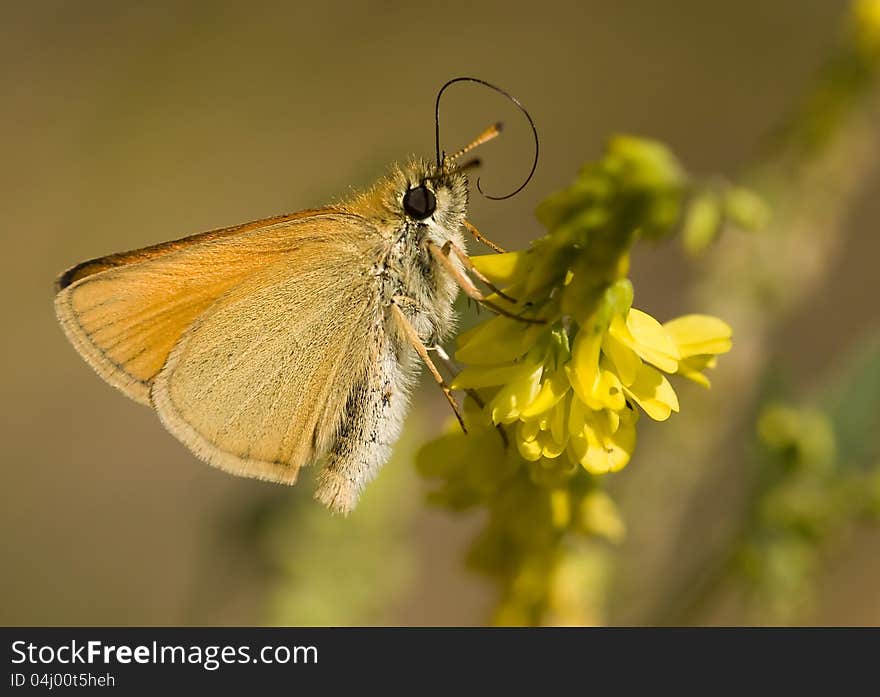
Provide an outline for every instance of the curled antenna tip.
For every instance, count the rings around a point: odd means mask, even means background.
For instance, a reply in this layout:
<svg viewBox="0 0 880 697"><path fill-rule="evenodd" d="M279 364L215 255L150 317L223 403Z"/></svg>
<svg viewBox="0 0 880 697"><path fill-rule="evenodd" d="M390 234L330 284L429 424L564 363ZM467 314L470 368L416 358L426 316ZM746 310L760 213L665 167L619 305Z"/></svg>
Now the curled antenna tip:
<svg viewBox="0 0 880 697"><path fill-rule="evenodd" d="M534 142L534 158L528 175L521 185L512 192L503 196L494 196L486 194L483 190L479 178L477 182L477 189L485 197L494 200L501 200L509 198L520 192L529 182L533 176L537 166L539 155L539 139L535 124L531 116L520 101L508 92L493 84L478 78L464 76L451 79L442 86L437 95L435 105L435 131L437 163L438 167L442 166L443 158L440 147L440 106L441 98L446 89L457 82L473 82L492 89L505 97L516 105L528 121L532 131ZM502 122L497 122L489 131L494 130L494 134L500 133L503 127ZM459 156L470 150L469 146L455 155Z"/></svg>

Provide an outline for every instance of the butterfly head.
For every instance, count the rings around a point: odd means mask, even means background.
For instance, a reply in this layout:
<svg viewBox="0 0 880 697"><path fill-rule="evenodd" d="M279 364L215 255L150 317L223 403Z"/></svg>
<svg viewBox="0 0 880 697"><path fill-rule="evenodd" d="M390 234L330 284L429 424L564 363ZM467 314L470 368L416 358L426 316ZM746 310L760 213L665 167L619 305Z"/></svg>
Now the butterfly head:
<svg viewBox="0 0 880 697"><path fill-rule="evenodd" d="M495 123L458 151L448 154L440 148L440 103L443 93L453 84L465 82L476 83L499 93L516 105L528 121L534 140L534 157L528 176L514 191L502 196L492 196L484 192L479 178L476 183L477 190L489 199L498 200L509 198L523 189L533 176L537 165L539 148L537 130L531 117L519 100L497 86L477 78L459 77L448 81L438 92L435 105L436 160L432 162L416 159L404 166L395 168L391 175L381 180L371 189L346 205L348 209L378 223L383 227L406 230L432 228L437 232L451 232L459 230L465 220L468 198L468 181L466 172L480 164L479 159L461 160L471 151L497 137L502 131L501 123Z"/></svg>
<svg viewBox="0 0 880 697"><path fill-rule="evenodd" d="M465 171L448 158L439 168L431 161L415 159L404 165L396 166L390 174L378 182L370 190L359 196L347 206L355 212L391 230L411 229L415 228L424 229L456 230L461 227L466 215L468 200L468 181Z"/></svg>

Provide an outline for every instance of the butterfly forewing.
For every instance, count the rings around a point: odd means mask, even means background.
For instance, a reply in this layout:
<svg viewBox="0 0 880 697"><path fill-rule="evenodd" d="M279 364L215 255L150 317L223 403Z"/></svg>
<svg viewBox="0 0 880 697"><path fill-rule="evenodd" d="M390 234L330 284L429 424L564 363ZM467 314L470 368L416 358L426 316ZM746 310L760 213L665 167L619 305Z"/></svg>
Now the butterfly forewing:
<svg viewBox="0 0 880 697"><path fill-rule="evenodd" d="M60 276L55 303L56 311L67 336L80 353L105 380L139 402L148 404L150 381L158 374L174 345L189 325L222 294L261 268L288 254L306 253L311 238L332 238L335 227L345 228L348 216L329 211L311 211L197 235L177 241L89 261L72 268Z"/></svg>

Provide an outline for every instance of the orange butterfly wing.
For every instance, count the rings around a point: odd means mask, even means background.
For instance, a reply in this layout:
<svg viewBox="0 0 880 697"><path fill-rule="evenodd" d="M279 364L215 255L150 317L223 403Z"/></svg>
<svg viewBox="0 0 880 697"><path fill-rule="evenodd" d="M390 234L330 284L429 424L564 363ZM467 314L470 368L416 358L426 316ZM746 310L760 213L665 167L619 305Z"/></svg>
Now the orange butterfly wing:
<svg viewBox="0 0 880 697"><path fill-rule="evenodd" d="M185 330L222 295L263 268L289 256L292 263L310 262L310 249L335 241L350 241L364 235L365 222L361 218L330 208L300 212L204 233L150 247L83 262L60 275L56 287L55 308L63 330L76 349L104 380L141 404L149 404L150 386Z"/></svg>

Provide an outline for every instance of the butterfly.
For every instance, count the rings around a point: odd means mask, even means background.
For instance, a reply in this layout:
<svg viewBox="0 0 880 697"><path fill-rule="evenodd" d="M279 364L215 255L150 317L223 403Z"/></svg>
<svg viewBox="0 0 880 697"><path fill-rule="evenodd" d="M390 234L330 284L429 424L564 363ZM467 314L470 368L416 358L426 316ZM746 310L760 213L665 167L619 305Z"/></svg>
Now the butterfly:
<svg viewBox="0 0 880 697"><path fill-rule="evenodd" d="M453 303L460 289L497 313L510 313L487 299L470 276L499 291L473 267L466 252L465 232L502 252L467 220L468 172L477 162L460 163L461 157L501 132L497 123L452 156L440 152L439 101L446 88L463 80L482 84L510 98L528 118L534 136L535 160L521 191L536 169L538 141L534 123L519 101L496 86L474 77L450 79L439 91L436 102L436 160L415 159L392 170L369 189L333 206L278 216L86 261L66 270L56 282L55 310L67 338L98 375L135 401L153 407L165 428L200 458L232 474L292 485L305 464L321 463L315 497L335 512L350 513L366 485L386 462L402 427L409 395L422 362L428 367L464 427L456 402L428 352L451 334L455 321Z"/></svg>

